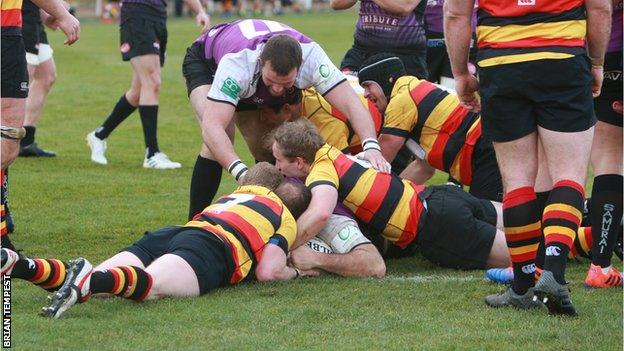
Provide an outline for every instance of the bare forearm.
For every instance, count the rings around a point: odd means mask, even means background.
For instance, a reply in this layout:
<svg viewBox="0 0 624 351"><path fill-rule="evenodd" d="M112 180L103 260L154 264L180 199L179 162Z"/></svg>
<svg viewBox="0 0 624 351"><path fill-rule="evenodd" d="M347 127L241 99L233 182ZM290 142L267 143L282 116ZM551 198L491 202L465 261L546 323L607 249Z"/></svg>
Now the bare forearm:
<svg viewBox="0 0 624 351"><path fill-rule="evenodd" d="M356 0L330 0L330 5L332 9L337 10L342 10L350 8L358 1Z"/></svg>
<svg viewBox="0 0 624 351"><path fill-rule="evenodd" d="M409 15L418 5L421 0L375 0L373 1L383 9L391 13L403 16Z"/></svg>
<svg viewBox="0 0 624 351"><path fill-rule="evenodd" d="M470 44L472 33L471 25L472 5L473 1L468 1L464 3L460 0L445 1L444 8L444 30L445 40L453 74L455 77L469 74L468 67L468 60Z"/></svg>
<svg viewBox="0 0 624 351"><path fill-rule="evenodd" d="M328 216L313 209L308 208L300 217L297 221L297 237L292 247L293 249L298 247L306 243L311 239L318 233L320 232L327 222L329 216Z"/></svg>
<svg viewBox="0 0 624 351"><path fill-rule="evenodd" d="M379 267L380 262L378 262L376 258L365 251L355 249L355 250L347 254L333 254L315 253L317 256L317 268L336 274L347 277L383 277L385 269L385 264L383 268ZM383 266L383 262L381 257L378 258Z"/></svg>
<svg viewBox="0 0 624 351"><path fill-rule="evenodd" d="M209 123L203 123L202 128L202 135L204 143L207 145L215 159L223 168L227 169L232 162L239 158L235 151L231 141L224 129L218 127L213 125L212 126L206 125Z"/></svg>
<svg viewBox="0 0 624 351"><path fill-rule="evenodd" d="M611 5L609 0L591 0L586 3L587 9L587 46L588 54L593 65L602 66L604 62L604 58L609 39L611 26Z"/></svg>
<svg viewBox="0 0 624 351"><path fill-rule="evenodd" d="M32 0L33 4L34 3L44 11L50 15L57 19L69 14L62 1L58 0Z"/></svg>

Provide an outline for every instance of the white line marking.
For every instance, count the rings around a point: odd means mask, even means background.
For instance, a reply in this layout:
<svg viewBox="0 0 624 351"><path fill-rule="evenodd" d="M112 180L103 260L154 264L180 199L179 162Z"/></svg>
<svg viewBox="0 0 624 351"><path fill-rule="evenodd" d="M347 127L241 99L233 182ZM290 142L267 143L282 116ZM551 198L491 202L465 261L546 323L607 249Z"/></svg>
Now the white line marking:
<svg viewBox="0 0 624 351"><path fill-rule="evenodd" d="M461 277L463 276L441 275L424 275L406 276L402 276L388 275L382 280L403 281L412 281L417 283L438 282L466 282L481 281L485 279L483 277L467 276Z"/></svg>

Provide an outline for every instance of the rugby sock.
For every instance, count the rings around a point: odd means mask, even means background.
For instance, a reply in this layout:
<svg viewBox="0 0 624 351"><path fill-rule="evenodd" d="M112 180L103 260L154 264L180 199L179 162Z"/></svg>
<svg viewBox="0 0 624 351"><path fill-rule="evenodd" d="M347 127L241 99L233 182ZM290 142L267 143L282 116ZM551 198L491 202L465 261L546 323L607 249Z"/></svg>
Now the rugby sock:
<svg viewBox="0 0 624 351"><path fill-rule="evenodd" d="M592 233L592 227L579 227L576 238L574 241L574 245L570 248L570 252L567 258L574 258L578 257L591 258L592 240L593 242Z"/></svg>
<svg viewBox="0 0 624 351"><path fill-rule="evenodd" d="M544 264L545 251L544 236L540 234L540 240L536 257L535 263L537 268L542 269ZM539 209L539 213L542 214L545 207L548 199L550 195L550 190L542 192L537 192L536 195L538 203Z"/></svg>
<svg viewBox="0 0 624 351"><path fill-rule="evenodd" d="M561 180L554 184L547 206L544 210L542 222L545 239L545 256L544 269L552 272L555 279L559 284L565 284L565 270L568 254L573 243L582 217L582 213L584 197L584 190L581 185L571 180Z"/></svg>
<svg viewBox="0 0 624 351"><path fill-rule="evenodd" d="M34 126L24 126L26 133L24 137L20 141L20 146L25 146L29 145L33 143L35 138L36 127Z"/></svg>
<svg viewBox="0 0 624 351"><path fill-rule="evenodd" d="M152 156L159 151L157 137L157 129L158 105L146 106L139 105L139 111L143 129L145 144L147 148L147 158Z"/></svg>
<svg viewBox="0 0 624 351"><path fill-rule="evenodd" d="M102 140L107 138L113 130L131 114L136 110L136 106L131 105L126 98L125 93L119 100L116 104L111 113L102 125L95 133L95 136Z"/></svg>
<svg viewBox="0 0 624 351"><path fill-rule="evenodd" d="M623 194L623 176L614 174L600 175L595 177L592 193L592 208L591 215L592 229L596 236L595 244L591 250L593 264L598 265L604 268L610 266L614 248L616 244L623 211L623 202L622 198Z"/></svg>
<svg viewBox="0 0 624 351"><path fill-rule="evenodd" d="M134 266L120 266L102 271L93 271L90 282L90 290L92 294L105 293L111 294L136 301L141 301L146 298L152 286L152 279L151 275L141 268Z"/></svg>
<svg viewBox="0 0 624 351"><path fill-rule="evenodd" d="M62 261L55 259L41 259L37 258L33 259L20 256L20 258L15 265L12 272L12 277L26 280L48 291L56 291L64 283L66 275L66 269L67 265Z"/></svg>
<svg viewBox="0 0 624 351"><path fill-rule="evenodd" d="M528 289L534 285L535 259L541 233L540 214L536 195L532 187L522 187L511 191L505 194L503 201L503 216L507 245L509 249L514 275L513 290L518 294L525 294Z"/></svg>
<svg viewBox="0 0 624 351"><path fill-rule="evenodd" d="M222 168L218 162L202 157L198 155L193 171L190 188L190 198L188 219L191 220L194 216L200 212L211 203L219 187L222 175Z"/></svg>

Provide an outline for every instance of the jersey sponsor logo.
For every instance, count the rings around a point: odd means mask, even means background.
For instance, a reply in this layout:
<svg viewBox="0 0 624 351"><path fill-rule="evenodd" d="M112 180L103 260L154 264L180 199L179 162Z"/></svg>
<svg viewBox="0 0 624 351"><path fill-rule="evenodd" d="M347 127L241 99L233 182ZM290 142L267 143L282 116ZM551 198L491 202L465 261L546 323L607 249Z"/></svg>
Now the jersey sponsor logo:
<svg viewBox="0 0 624 351"><path fill-rule="evenodd" d="M535 6L536 4L536 0L518 0L518 6Z"/></svg>
<svg viewBox="0 0 624 351"><path fill-rule="evenodd" d="M330 74L330 70L328 66L325 64L321 64L319 67L319 71L320 75L324 78L328 78Z"/></svg>
<svg viewBox="0 0 624 351"><path fill-rule="evenodd" d="M229 76L224 82L220 89L224 94L233 99L238 99L238 96L241 90L237 83L231 78Z"/></svg>
<svg viewBox="0 0 624 351"><path fill-rule="evenodd" d="M547 247L545 251L546 256L560 256L560 248L556 246L549 246L551 247Z"/></svg>

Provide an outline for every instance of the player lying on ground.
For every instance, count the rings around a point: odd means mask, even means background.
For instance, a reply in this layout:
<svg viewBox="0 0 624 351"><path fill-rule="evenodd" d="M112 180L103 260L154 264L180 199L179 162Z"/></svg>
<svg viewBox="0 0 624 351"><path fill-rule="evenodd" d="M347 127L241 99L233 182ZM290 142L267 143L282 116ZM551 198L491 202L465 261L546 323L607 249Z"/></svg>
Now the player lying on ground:
<svg viewBox="0 0 624 351"><path fill-rule="evenodd" d="M56 319L75 304L85 302L94 294L115 295L137 301L162 298L167 296L186 297L203 295L217 288L252 279L263 281L292 279L304 275L317 275L314 271L307 272L286 266L287 254L296 237L296 217L306 208L310 198L309 190L301 184L282 182L283 177L275 167L262 162L250 169L243 184L231 194L222 197L183 226L170 226L148 233L132 245L105 261L94 269L89 261L83 258L71 261L65 277L65 265L59 260L29 259L7 249L2 248L2 273L10 274L14 277L28 280L47 289L53 290L61 286L52 296L51 304L43 308L43 314Z"/></svg>
<svg viewBox="0 0 624 351"><path fill-rule="evenodd" d="M279 169L286 175L304 179L312 192L312 199L309 207L298 220L298 237L293 247L298 247L314 236L325 226L333 208L328 208L327 203L340 202L352 212L358 220L365 224L373 235L381 235L403 250L417 244L424 257L435 263L448 267L470 269L482 269L486 267L505 267L509 265L509 256L506 246L503 232L496 228L497 213L492 202L478 199L453 186L424 187L402 179L395 175L380 173L343 154L338 150L326 144L314 126L304 118L293 122L288 122L277 128L274 136L273 151Z"/></svg>

